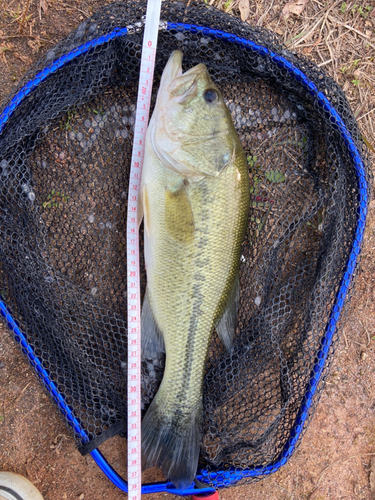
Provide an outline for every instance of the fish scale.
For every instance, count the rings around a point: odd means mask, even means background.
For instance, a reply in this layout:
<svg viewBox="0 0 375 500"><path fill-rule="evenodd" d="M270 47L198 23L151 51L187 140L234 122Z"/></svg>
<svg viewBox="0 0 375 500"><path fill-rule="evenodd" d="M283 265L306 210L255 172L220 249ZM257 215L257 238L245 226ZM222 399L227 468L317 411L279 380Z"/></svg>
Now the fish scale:
<svg viewBox="0 0 375 500"><path fill-rule="evenodd" d="M163 73L154 113L147 133L144 167L141 186L142 203L145 222L145 257L147 273L147 298L143 308L152 311L154 323L143 322L142 337L155 352L159 330L165 345L166 363L162 383L142 422L142 459L145 467L160 466L167 477L178 487L183 489L190 486L196 472L200 448L203 384L207 356L214 328L227 310L238 275L240 251L247 222L249 203L249 182L247 162L228 110L208 74L205 66L201 64L183 74L180 68L181 53L176 51L172 55ZM207 91L217 97L213 104L204 100Z"/></svg>

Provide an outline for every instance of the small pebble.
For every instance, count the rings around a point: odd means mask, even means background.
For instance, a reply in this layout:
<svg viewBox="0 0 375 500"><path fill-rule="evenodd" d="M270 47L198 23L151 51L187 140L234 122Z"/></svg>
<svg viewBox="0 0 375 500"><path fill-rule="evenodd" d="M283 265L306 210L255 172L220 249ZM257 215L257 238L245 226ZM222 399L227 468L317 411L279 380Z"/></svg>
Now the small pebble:
<svg viewBox="0 0 375 500"><path fill-rule="evenodd" d="M88 221L90 223L94 223L95 219L95 217L92 213L90 216L89 214Z"/></svg>
<svg viewBox="0 0 375 500"><path fill-rule="evenodd" d="M31 190L28 194L28 197L31 202L33 202L35 199L35 193L32 191Z"/></svg>
<svg viewBox="0 0 375 500"><path fill-rule="evenodd" d="M74 140L76 138L76 134L74 132L70 132L69 134L69 138L72 140Z"/></svg>
<svg viewBox="0 0 375 500"><path fill-rule="evenodd" d="M91 289L91 293L94 297L97 292L99 290L95 287L94 287Z"/></svg>
<svg viewBox="0 0 375 500"><path fill-rule="evenodd" d="M254 301L255 305L258 306L261 304L261 297L259 296L257 296Z"/></svg>
<svg viewBox="0 0 375 500"><path fill-rule="evenodd" d="M87 26L87 22L85 21L78 26L76 33L76 37L82 37L84 33Z"/></svg>
<svg viewBox="0 0 375 500"><path fill-rule="evenodd" d="M91 126L91 124L90 120L86 119L84 122L84 126L87 128L90 128Z"/></svg>
<svg viewBox="0 0 375 500"><path fill-rule="evenodd" d="M106 224L106 227L110 229L113 227L112 223L108 221Z"/></svg>
<svg viewBox="0 0 375 500"><path fill-rule="evenodd" d="M48 51L46 55L46 59L47 61L49 60L53 60L56 56L56 55L55 51L51 50L49 51Z"/></svg>

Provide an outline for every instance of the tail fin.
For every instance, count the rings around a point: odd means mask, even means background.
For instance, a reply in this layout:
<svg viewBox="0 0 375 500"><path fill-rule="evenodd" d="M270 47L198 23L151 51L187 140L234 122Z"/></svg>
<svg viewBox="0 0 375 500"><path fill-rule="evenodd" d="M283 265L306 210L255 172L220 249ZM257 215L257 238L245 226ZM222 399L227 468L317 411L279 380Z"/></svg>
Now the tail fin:
<svg viewBox="0 0 375 500"><path fill-rule="evenodd" d="M201 431L201 421L202 411L201 406L194 414L187 416L177 413L171 416L164 414L162 406L155 397L142 422L142 465L144 469L159 465L164 475L178 488L184 490L192 484L197 471L200 447Z"/></svg>

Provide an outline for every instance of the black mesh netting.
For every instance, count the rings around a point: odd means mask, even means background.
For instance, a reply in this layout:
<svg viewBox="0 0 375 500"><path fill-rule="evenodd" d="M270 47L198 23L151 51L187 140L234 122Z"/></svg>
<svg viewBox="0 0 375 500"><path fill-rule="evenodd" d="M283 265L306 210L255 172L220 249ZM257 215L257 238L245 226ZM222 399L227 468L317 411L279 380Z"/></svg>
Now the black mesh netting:
<svg viewBox="0 0 375 500"><path fill-rule="evenodd" d="M0 208L1 296L50 378L90 438L81 451L86 452L111 435L126 430L127 334L126 246L127 195L143 28L134 27L128 34L105 41L102 37L115 29L136 24L145 13L145 4L115 4L105 8L81 25L32 68L13 95L15 104L0 136ZM203 61L225 98L248 158L251 187L251 210L241 258L239 315L233 352L228 354L214 335L209 355L204 386L204 421L200 463L207 470L264 466L276 460L287 442L309 385L311 375L355 237L358 216L359 192L356 170L347 145L323 108L283 64L209 33L185 29L169 29L163 22L159 34L154 87L154 100L163 68L173 48L182 49L184 70ZM203 4L163 3L161 21L193 23L229 32L249 39L292 62L322 91L338 112L361 152L361 139L347 100L337 85L312 63L285 50L273 34L248 25ZM161 382L164 359L143 362L143 411L147 408ZM336 333L312 406L316 404L337 338ZM144 293L146 278L142 259L142 289ZM370 173L364 159L366 181ZM74 50L91 41L85 49ZM79 447L82 439L76 434Z"/></svg>

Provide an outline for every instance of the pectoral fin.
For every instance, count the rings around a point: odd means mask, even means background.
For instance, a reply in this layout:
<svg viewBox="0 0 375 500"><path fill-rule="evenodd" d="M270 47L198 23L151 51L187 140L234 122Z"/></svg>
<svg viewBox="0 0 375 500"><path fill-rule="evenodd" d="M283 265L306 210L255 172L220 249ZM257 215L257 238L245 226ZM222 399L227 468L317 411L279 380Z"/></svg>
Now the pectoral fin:
<svg viewBox="0 0 375 500"><path fill-rule="evenodd" d="M164 341L161 333L156 324L149 300L148 290L146 288L146 291L142 307L141 317L142 333L141 337L142 339L142 354L145 359L156 359L159 353L165 352Z"/></svg>
<svg viewBox="0 0 375 500"><path fill-rule="evenodd" d="M138 230L140 226L144 215L143 210L143 200L142 191L140 190L138 195L137 210L138 226Z"/></svg>
<svg viewBox="0 0 375 500"><path fill-rule="evenodd" d="M148 194L146 186L144 186L140 194L140 197L138 201L138 214L139 212L138 219L140 225L141 220L143 220L139 217L144 217L144 228L148 235L150 235L150 210L149 203Z"/></svg>
<svg viewBox="0 0 375 500"><path fill-rule="evenodd" d="M237 314L239 299L239 274L237 273L230 295L228 299L226 310L224 312L216 326L216 330L219 337L228 351L231 352L232 347L235 334L235 330L237 318Z"/></svg>
<svg viewBox="0 0 375 500"><path fill-rule="evenodd" d="M193 212L188 194L184 182L182 182L176 187L166 187L165 192L165 219L167 232L176 240L181 243L189 243L193 241L195 232Z"/></svg>

